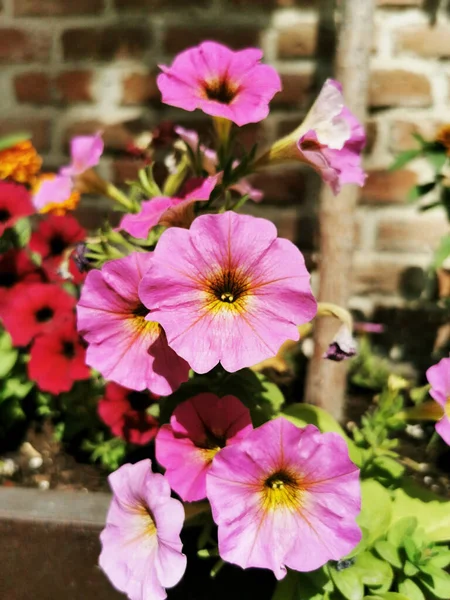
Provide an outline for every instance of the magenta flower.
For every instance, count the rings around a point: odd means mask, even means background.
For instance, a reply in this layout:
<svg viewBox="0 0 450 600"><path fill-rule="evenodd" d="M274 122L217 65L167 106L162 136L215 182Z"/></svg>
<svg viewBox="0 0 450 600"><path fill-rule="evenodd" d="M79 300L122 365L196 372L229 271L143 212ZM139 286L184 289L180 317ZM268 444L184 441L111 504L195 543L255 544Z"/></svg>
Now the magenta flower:
<svg viewBox="0 0 450 600"><path fill-rule="evenodd" d="M123 217L119 228L125 231L134 237L146 239L151 229L159 224L166 226L185 226L189 227L194 218L193 205L196 201L204 201L208 200L218 180L218 176L206 178L201 185L189 193L183 198L158 197L142 202L140 213L134 214L128 214Z"/></svg>
<svg viewBox="0 0 450 600"><path fill-rule="evenodd" d="M113 492L113 496L106 519L106 526L100 536L102 549L99 560L100 566L116 589L126 594L130 600L164 600L167 596L165 589L175 586L181 580L186 568L186 557L182 552L182 544L180 534L184 520L184 509L179 501L170 497L170 487L168 481L160 474L151 472L151 461L147 459L134 464L126 464L109 476L109 482Z"/></svg>
<svg viewBox="0 0 450 600"><path fill-rule="evenodd" d="M275 94L281 90L281 82L279 76L273 67L259 63L263 52L254 48L238 51L233 51L227 47L211 41L206 41L195 47L186 50L177 55L171 67L159 66L163 72L157 77L157 84L162 94L162 102L189 111L199 109L214 117L221 117L234 122L239 126L260 121L266 118L269 112L269 102Z"/></svg>
<svg viewBox="0 0 450 600"><path fill-rule="evenodd" d="M100 134L74 137L71 141L71 162L68 166L64 167L60 170L60 174L72 177L82 174L88 169L98 165L99 161L104 149L104 144Z"/></svg>
<svg viewBox="0 0 450 600"><path fill-rule="evenodd" d="M193 151L194 155L199 153L202 167L208 174L213 175L217 173L218 161L217 153L213 150L208 148L199 142L199 137L197 132L193 130L189 130L176 126L175 131L186 145ZM246 195L255 202L260 202L263 198L263 192L253 187L246 178L244 178L231 186L230 189L234 190L242 196ZM237 160L233 164L234 169L239 164Z"/></svg>
<svg viewBox="0 0 450 600"><path fill-rule="evenodd" d="M249 411L236 397L230 395L220 398L210 393L202 393L180 404L173 413L169 424L162 427L156 436L156 457L159 463L166 468L166 476L172 488L183 500L189 502L206 498L206 476L213 459L222 448L242 439L253 429Z"/></svg>
<svg viewBox="0 0 450 600"><path fill-rule="evenodd" d="M345 107L341 84L336 81L328 79L323 86L321 91L315 102L302 124L293 132L275 143L266 155L257 161L262 165L266 163L279 163L291 160L299 160L307 163L316 170L331 187L334 194L338 194L343 184L354 183L363 186L366 177L361 165L361 154L366 142L364 129L354 115Z"/></svg>
<svg viewBox="0 0 450 600"><path fill-rule="evenodd" d="M428 381L431 386L430 394L435 401L442 406L444 413L443 417L436 423L436 430L445 442L450 446L450 358L443 358L441 361L427 370L426 375Z"/></svg>
<svg viewBox="0 0 450 600"><path fill-rule="evenodd" d="M150 310L152 319L161 324L166 333L169 346L185 359L196 373L207 373L220 361L226 371L233 372L276 355L280 347L287 339L299 340L298 325L309 321L316 315L317 305L310 288L309 277L302 254L290 241L278 238L275 226L270 221L228 211L222 214L210 214L197 217L189 230L174 228L166 230L161 236L139 290L141 300Z"/></svg>
<svg viewBox="0 0 450 600"><path fill-rule="evenodd" d="M270 568L279 580L286 576L286 567L299 571L313 571L331 560L339 560L351 551L362 538L355 519L360 510L359 469L349 460L346 442L336 433L320 433L317 428L311 425L301 429L283 418L277 418L252 431L242 440L222 450L214 459L207 477L207 495L212 507L213 517L218 526L219 553L223 559L244 568L253 567Z"/></svg>
<svg viewBox="0 0 450 600"><path fill-rule="evenodd" d="M138 391L149 389L152 393L160 395L169 395L188 379L189 367L167 344L165 334L158 324L146 318L149 312L141 303L138 296L138 287L143 275L152 261L152 253L133 253L126 257L108 262L99 270L94 270L88 273L77 307L78 319L78 330L89 344L86 356L87 364L96 369L106 378L130 389Z"/></svg>
<svg viewBox="0 0 450 600"><path fill-rule="evenodd" d="M33 196L33 204L37 211L42 211L49 205L65 205L72 193L73 189L73 182L70 176L63 175L57 175L52 179L47 179L42 182Z"/></svg>

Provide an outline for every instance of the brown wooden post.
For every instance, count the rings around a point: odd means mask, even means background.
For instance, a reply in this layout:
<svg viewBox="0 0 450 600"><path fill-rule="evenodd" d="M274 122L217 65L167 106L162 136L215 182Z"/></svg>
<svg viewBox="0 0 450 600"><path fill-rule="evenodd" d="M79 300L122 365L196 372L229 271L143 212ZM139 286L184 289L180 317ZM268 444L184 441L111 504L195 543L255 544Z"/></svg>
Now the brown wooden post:
<svg viewBox="0 0 450 600"><path fill-rule="evenodd" d="M352 269L352 256L354 248L355 222L355 209L360 189L354 185L345 185L338 197L333 196L328 186L324 186L321 194L319 215L320 235L320 263L319 267L320 281L318 300L322 302L332 302L345 307L348 303L351 291ZM335 63L335 77L343 86L346 105L363 123L365 122L367 102L370 54L372 45L372 35L376 0L341 0L341 23ZM347 367L345 363L335 363L321 358L337 329L336 323L327 317L319 320L315 330L315 350L308 369L305 398L307 402L317 405L325 409L338 419L342 419L346 386Z"/></svg>

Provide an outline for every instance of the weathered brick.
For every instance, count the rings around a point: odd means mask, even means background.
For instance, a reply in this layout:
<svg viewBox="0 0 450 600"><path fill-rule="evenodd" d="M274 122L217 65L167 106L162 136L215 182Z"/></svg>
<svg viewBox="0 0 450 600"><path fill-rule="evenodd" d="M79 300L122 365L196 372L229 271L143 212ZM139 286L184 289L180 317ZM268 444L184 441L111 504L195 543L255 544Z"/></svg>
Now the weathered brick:
<svg viewBox="0 0 450 600"><path fill-rule="evenodd" d="M74 15L97 14L103 11L104 7L104 0L14 0L14 15L19 17L24 16L67 16Z"/></svg>
<svg viewBox="0 0 450 600"><path fill-rule="evenodd" d="M432 140L440 124L436 121L430 120L421 120L420 121L412 122L400 120L394 122L390 128L390 149L394 152L401 152L407 150L419 148L419 143L413 136L413 134L419 134L426 139Z"/></svg>
<svg viewBox="0 0 450 600"><path fill-rule="evenodd" d="M96 120L73 123L69 126L65 133L65 142L68 144L71 138L78 135L91 135L101 130L106 149L113 150L125 150L128 145L133 140L133 136L126 124L120 123L109 125Z"/></svg>
<svg viewBox="0 0 450 600"><path fill-rule="evenodd" d="M411 27L404 27L396 34L396 49L400 52L404 51L413 53L426 58L432 57L443 58L450 58L450 26L440 23L433 25L423 25Z"/></svg>
<svg viewBox="0 0 450 600"><path fill-rule="evenodd" d="M371 152L376 142L378 129L376 121L368 121L365 125L366 141L366 145L364 151L367 155Z"/></svg>
<svg viewBox="0 0 450 600"><path fill-rule="evenodd" d="M44 61L48 60L51 46L51 38L49 33L22 30L15 28L0 28L0 63L17 63L33 61Z"/></svg>
<svg viewBox="0 0 450 600"><path fill-rule="evenodd" d="M155 73L149 73L145 74L141 73L132 73L123 80L123 89L122 104L127 105L132 105L145 103L154 100L160 99L160 93L156 83L156 77Z"/></svg>
<svg viewBox="0 0 450 600"><path fill-rule="evenodd" d="M65 60L78 60L83 59L106 60L130 58L140 58L149 47L151 42L151 34L148 28L135 26L125 27L76 28L65 31L62 36L64 55Z"/></svg>
<svg viewBox="0 0 450 600"><path fill-rule="evenodd" d="M48 150L50 146L50 130L51 124L49 119L39 118L40 117L33 118L24 115L23 118L15 117L0 119L0 136L5 135L19 131L26 131L30 133L32 141L36 149L41 152L44 152Z"/></svg>
<svg viewBox="0 0 450 600"><path fill-rule="evenodd" d="M15 95L18 102L24 103L41 104L46 104L51 102L51 78L45 73L37 73L27 72L16 76L14 80Z"/></svg>
<svg viewBox="0 0 450 600"><path fill-rule="evenodd" d="M360 252L355 256L353 265L352 292L355 294L365 295L374 294L397 294L401 276L407 267L385 257L381 256L376 257Z"/></svg>
<svg viewBox="0 0 450 600"><path fill-rule="evenodd" d="M278 34L278 56L283 59L290 58L295 58L311 56L315 54L317 43L317 24L313 23L301 23L292 27L281 29Z"/></svg>
<svg viewBox="0 0 450 600"><path fill-rule="evenodd" d="M170 3L166 0L115 0L115 7L120 11L143 11L156 10L160 9L169 11L175 8L181 8L185 9L200 8L207 6L211 0L189 0L188 4L185 0L170 0Z"/></svg>
<svg viewBox="0 0 450 600"><path fill-rule="evenodd" d="M426 75L398 69L396 70L377 70L373 72L370 79L369 96L369 106L374 107L400 106L411 107L426 107L431 105L432 101L431 87L430 82Z"/></svg>
<svg viewBox="0 0 450 600"><path fill-rule="evenodd" d="M403 203L407 198L408 193L416 183L417 175L412 171L404 169L395 171L381 170L375 170L369 171L367 179L361 193L361 202L368 204L378 204Z"/></svg>
<svg viewBox="0 0 450 600"><path fill-rule="evenodd" d="M249 202L245 205L243 212L250 215L272 221L275 225L277 229L279 237L286 238L296 243L298 235L299 216L296 210L292 208L287 208L281 210L261 204L257 204Z"/></svg>
<svg viewBox="0 0 450 600"><path fill-rule="evenodd" d="M280 106L291 105L297 107L306 105L310 102L313 83L313 73L291 74L285 74L281 73L282 87L282 91L276 94L272 101L272 106Z"/></svg>
<svg viewBox="0 0 450 600"><path fill-rule="evenodd" d="M387 218L379 223L377 234L376 249L382 251L405 252L430 252L436 249L442 236L449 233L449 226L443 214L434 216L430 214L428 215L417 215L417 217L400 220L392 220L392 218Z"/></svg>
<svg viewBox="0 0 450 600"><path fill-rule="evenodd" d="M58 93L59 100L65 103L89 102L93 100L91 87L92 79L92 72L88 70L79 69L81 70L73 70L62 72L56 77L55 86Z"/></svg>
<svg viewBox="0 0 450 600"><path fill-rule="evenodd" d="M112 206L110 202L106 205L97 201L95 206L87 205L83 201L79 204L74 214L81 225L89 231L93 231L101 227L105 222L109 222L112 226L116 226L120 222L121 214L112 210Z"/></svg>
<svg viewBox="0 0 450 600"><path fill-rule="evenodd" d="M172 26L167 29L164 39L164 45L166 52L173 54L177 53L191 46L196 45L205 40L213 40L227 45L234 49L240 49L252 46L259 46L260 31L256 28L231 26L213 27L195 27L191 26Z"/></svg>
<svg viewBox="0 0 450 600"><path fill-rule="evenodd" d="M423 0L378 0L378 5L380 6L395 7L409 7L420 6L423 2Z"/></svg>
<svg viewBox="0 0 450 600"><path fill-rule="evenodd" d="M119 158L114 161L112 165L113 177L113 181L116 185L120 185L128 181L137 179L138 172L141 168L145 167L145 163L143 161L133 158Z"/></svg>

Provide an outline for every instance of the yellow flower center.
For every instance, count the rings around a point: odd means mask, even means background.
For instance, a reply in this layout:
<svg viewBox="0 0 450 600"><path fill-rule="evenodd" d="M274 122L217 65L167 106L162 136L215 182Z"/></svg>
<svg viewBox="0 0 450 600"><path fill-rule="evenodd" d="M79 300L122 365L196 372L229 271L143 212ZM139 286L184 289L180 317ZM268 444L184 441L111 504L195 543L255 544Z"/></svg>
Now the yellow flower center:
<svg viewBox="0 0 450 600"><path fill-rule="evenodd" d="M0 151L0 179L11 179L19 183L31 183L40 169L42 164L42 160L32 145L28 140L19 143L10 148Z"/></svg>
<svg viewBox="0 0 450 600"><path fill-rule="evenodd" d="M232 103L239 91L239 87L225 77L220 78L222 79L212 79L203 83L203 89L205 94L208 99L228 105Z"/></svg>
<svg viewBox="0 0 450 600"><path fill-rule="evenodd" d="M244 308L246 301L250 295L251 283L247 276L237 269L231 268L224 268L213 275L209 280L205 282L205 286L207 305L209 309L216 311L226 308L226 309L240 312Z"/></svg>
<svg viewBox="0 0 450 600"><path fill-rule="evenodd" d="M150 509L146 505L144 500L142 500L138 508L138 511L143 520L143 525L142 529L144 534L145 535L150 537L155 535L157 530L156 523L153 515Z"/></svg>
<svg viewBox="0 0 450 600"><path fill-rule="evenodd" d="M444 412L447 418L450 420L450 396L449 396L446 401L446 402L444 406Z"/></svg>
<svg viewBox="0 0 450 600"><path fill-rule="evenodd" d="M302 480L297 474L293 473L286 469L282 469L274 473L264 480L262 490L262 502L264 510L274 510L282 508L286 508L292 511L296 511L301 505L305 489L302 485Z"/></svg>

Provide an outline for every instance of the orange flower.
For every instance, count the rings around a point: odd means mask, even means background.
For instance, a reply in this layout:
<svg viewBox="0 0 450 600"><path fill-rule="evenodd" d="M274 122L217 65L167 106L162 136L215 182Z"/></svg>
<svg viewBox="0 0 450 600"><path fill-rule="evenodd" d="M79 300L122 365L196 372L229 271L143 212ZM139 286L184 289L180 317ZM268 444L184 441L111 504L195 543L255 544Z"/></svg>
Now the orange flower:
<svg viewBox="0 0 450 600"><path fill-rule="evenodd" d="M60 202L53 202L49 201L39 208L39 212L43 214L45 213L49 213L60 216L65 214L66 212L74 210L77 206L80 200L80 193L77 191L72 189L71 193L66 197L68 198ZM38 192L42 185L46 181L51 181L55 180L57 176L53 173L46 173L38 176L33 183L32 190L34 195Z"/></svg>
<svg viewBox="0 0 450 600"><path fill-rule="evenodd" d="M436 135L436 142L440 143L441 144L446 148L447 152L448 155L450 151L450 124L447 124L441 127L440 127Z"/></svg>
<svg viewBox="0 0 450 600"><path fill-rule="evenodd" d="M12 147L0 151L0 179L5 179L9 178L14 180L19 183L31 183L40 169L42 164L42 160L29 140L18 143Z"/></svg>

